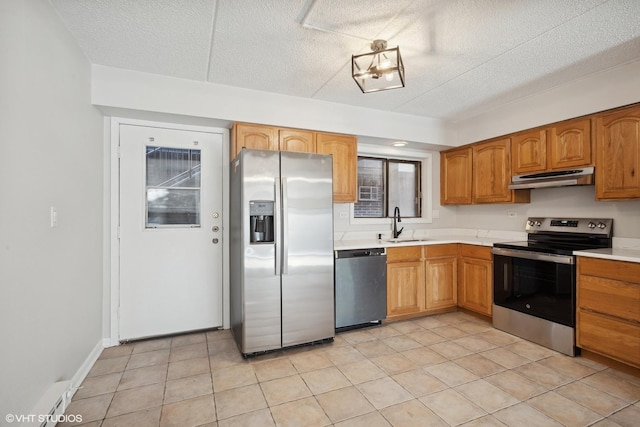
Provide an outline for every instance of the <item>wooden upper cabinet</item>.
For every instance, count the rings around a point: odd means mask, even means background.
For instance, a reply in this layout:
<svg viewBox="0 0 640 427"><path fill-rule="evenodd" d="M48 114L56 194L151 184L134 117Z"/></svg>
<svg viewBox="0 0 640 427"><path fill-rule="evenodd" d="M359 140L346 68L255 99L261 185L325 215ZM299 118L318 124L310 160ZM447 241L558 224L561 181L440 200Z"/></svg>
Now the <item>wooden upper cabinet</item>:
<svg viewBox="0 0 640 427"><path fill-rule="evenodd" d="M506 138L473 145L473 151L472 155L473 161L473 189L472 193L473 203L502 203L515 201L513 191L507 188L511 180L510 138Z"/></svg>
<svg viewBox="0 0 640 427"><path fill-rule="evenodd" d="M292 151L333 155L333 186L334 192L333 201L337 203L352 203L357 201L357 137L350 135L322 133L312 131L244 123L234 123L232 131L232 144L231 155L234 159L243 147L254 149Z"/></svg>
<svg viewBox="0 0 640 427"><path fill-rule="evenodd" d="M279 149L285 151L290 151L314 153L316 152L315 139L315 132L310 131L291 129L279 129Z"/></svg>
<svg viewBox="0 0 640 427"><path fill-rule="evenodd" d="M546 128L517 133L512 136L512 166L514 175L526 174L588 166L593 165L591 151L592 142L591 133L591 120L587 118L557 123Z"/></svg>
<svg viewBox="0 0 640 427"><path fill-rule="evenodd" d="M597 116L596 121L596 200L608 200L640 198L640 105L635 107Z"/></svg>
<svg viewBox="0 0 640 427"><path fill-rule="evenodd" d="M587 118L558 123L549 129L550 136L548 145L549 157L549 168L553 170L566 169L593 165L592 152L591 120Z"/></svg>
<svg viewBox="0 0 640 427"><path fill-rule="evenodd" d="M357 200L357 140L356 136L322 133L316 133L316 152L320 154L329 154L333 156L333 178L334 202L339 203L355 203Z"/></svg>
<svg viewBox="0 0 640 427"><path fill-rule="evenodd" d="M472 147L467 148L457 149L441 153L440 190L441 205L445 205L472 204Z"/></svg>
<svg viewBox="0 0 640 427"><path fill-rule="evenodd" d="M547 134L546 130L536 130L517 134L512 137L511 149L513 154L513 175L519 175L529 173L541 172L547 169Z"/></svg>
<svg viewBox="0 0 640 427"><path fill-rule="evenodd" d="M278 129L270 126L259 125L243 123L234 123L233 130L232 146L233 150L232 156L235 158L239 153L243 147L252 149L271 150L279 150L278 135Z"/></svg>

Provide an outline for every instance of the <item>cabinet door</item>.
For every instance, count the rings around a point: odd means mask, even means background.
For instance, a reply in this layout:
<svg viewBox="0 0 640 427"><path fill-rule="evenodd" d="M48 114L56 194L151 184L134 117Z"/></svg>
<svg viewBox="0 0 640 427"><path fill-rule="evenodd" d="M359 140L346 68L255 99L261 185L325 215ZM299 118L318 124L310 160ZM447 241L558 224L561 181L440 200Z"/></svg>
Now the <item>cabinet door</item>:
<svg viewBox="0 0 640 427"><path fill-rule="evenodd" d="M449 257L429 259L425 260L425 281L426 309L430 310L442 308L453 307L457 305L457 257Z"/></svg>
<svg viewBox="0 0 640 427"><path fill-rule="evenodd" d="M472 204L472 148L467 148L452 150L441 153L441 169L440 173L441 195L441 205L447 205Z"/></svg>
<svg viewBox="0 0 640 427"><path fill-rule="evenodd" d="M492 265L491 261L464 257L460 259L458 279L459 279L458 290L458 304L463 307L488 316L492 315L492 304L493 300L492 283Z"/></svg>
<svg viewBox="0 0 640 427"><path fill-rule="evenodd" d="M280 129L279 134L279 149L285 151L290 151L314 153L316 151L315 142L315 136L314 132L301 130L289 129Z"/></svg>
<svg viewBox="0 0 640 427"><path fill-rule="evenodd" d="M518 175L545 171L547 167L547 145L546 130L537 130L525 133L517 134L513 136L511 146L513 158L513 174Z"/></svg>
<svg viewBox="0 0 640 427"><path fill-rule="evenodd" d="M424 290L424 276L423 263L420 261L406 262L391 263L387 264L387 317L390 318L396 316L420 312L424 310L424 303L425 299Z"/></svg>
<svg viewBox="0 0 640 427"><path fill-rule="evenodd" d="M357 140L355 136L320 133L316 133L316 152L322 154L331 154L333 157L333 176L334 202L339 203L355 203L357 200Z"/></svg>
<svg viewBox="0 0 640 427"><path fill-rule="evenodd" d="M560 123L551 127L549 144L550 158L549 162L550 169L567 169L567 168L588 166L592 165L591 146L592 146L591 129L591 119L583 119Z"/></svg>
<svg viewBox="0 0 640 427"><path fill-rule="evenodd" d="M512 202L512 191L507 188L511 180L510 138L473 145L473 203L489 203Z"/></svg>
<svg viewBox="0 0 640 427"><path fill-rule="evenodd" d="M612 358L636 367L640 367L640 325L618 320L618 319L579 309L577 315L577 346Z"/></svg>
<svg viewBox="0 0 640 427"><path fill-rule="evenodd" d="M596 198L600 200L607 200L640 198L640 106L596 117Z"/></svg>
<svg viewBox="0 0 640 427"><path fill-rule="evenodd" d="M244 147L252 149L271 150L279 150L278 137L278 129L274 127L241 123L235 123L233 129L233 150L232 154L234 158L241 150Z"/></svg>

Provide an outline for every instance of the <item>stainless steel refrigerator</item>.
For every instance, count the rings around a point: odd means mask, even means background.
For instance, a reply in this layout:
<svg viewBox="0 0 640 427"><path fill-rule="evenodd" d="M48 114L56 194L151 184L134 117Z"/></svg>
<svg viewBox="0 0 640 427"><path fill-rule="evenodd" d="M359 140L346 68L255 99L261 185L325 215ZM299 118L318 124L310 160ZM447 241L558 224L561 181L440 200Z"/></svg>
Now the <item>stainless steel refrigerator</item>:
<svg viewBox="0 0 640 427"><path fill-rule="evenodd" d="M245 355L334 338L335 332L332 177L332 156L306 153L251 150L245 148L230 165L230 312L232 332L241 352Z"/></svg>

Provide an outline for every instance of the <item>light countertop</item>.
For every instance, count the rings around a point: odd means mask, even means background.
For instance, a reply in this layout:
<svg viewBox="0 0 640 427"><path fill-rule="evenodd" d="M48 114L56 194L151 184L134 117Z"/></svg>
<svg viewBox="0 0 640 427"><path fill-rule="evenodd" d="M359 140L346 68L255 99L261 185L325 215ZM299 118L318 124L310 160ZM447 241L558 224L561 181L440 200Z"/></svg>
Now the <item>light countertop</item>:
<svg viewBox="0 0 640 427"><path fill-rule="evenodd" d="M426 245L447 244L458 243L485 246L492 246L496 243L505 242L522 241L527 239L527 234L523 232L511 232L491 230L456 229L449 229L413 230L402 234L398 242L391 242L389 233L384 233L381 239L375 239L376 233L368 231L364 232L346 232L334 234L334 250L347 250L356 249ZM640 239L630 238L619 238L613 237L613 248L598 249L581 251L575 251L574 255L614 260L640 263Z"/></svg>
<svg viewBox="0 0 640 427"><path fill-rule="evenodd" d="M334 239L334 250L343 250L372 248L409 246L462 243L466 244L486 246L493 246L494 243L512 241L526 240L526 233L482 230L456 229L448 229L444 230L415 230L412 234L402 235L398 241L391 242L388 234L383 235L381 240L369 237L376 234L369 232L343 233L345 234L337 233Z"/></svg>
<svg viewBox="0 0 640 427"><path fill-rule="evenodd" d="M588 257L631 262L640 263L640 249L622 248L614 248L597 249L581 251L575 251L573 255Z"/></svg>
<svg viewBox="0 0 640 427"><path fill-rule="evenodd" d="M379 240L375 239L365 239L341 240L334 243L334 250L344 250L370 248L411 246L461 243L466 244L486 246L493 246L494 243L507 241L511 240L492 238L481 238L469 236L437 236L439 237L428 238L416 240L417 239L401 239L395 243L384 239Z"/></svg>

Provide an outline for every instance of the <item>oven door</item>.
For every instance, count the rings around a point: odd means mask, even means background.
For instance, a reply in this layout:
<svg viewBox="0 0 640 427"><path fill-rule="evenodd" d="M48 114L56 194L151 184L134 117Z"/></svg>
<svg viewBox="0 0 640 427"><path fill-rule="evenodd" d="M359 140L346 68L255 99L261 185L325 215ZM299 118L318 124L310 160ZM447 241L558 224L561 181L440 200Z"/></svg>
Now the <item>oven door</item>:
<svg viewBox="0 0 640 427"><path fill-rule="evenodd" d="M575 326L575 257L568 255L559 255L542 253L530 251L494 247L492 250L493 256L494 288L494 304L571 327Z"/></svg>

